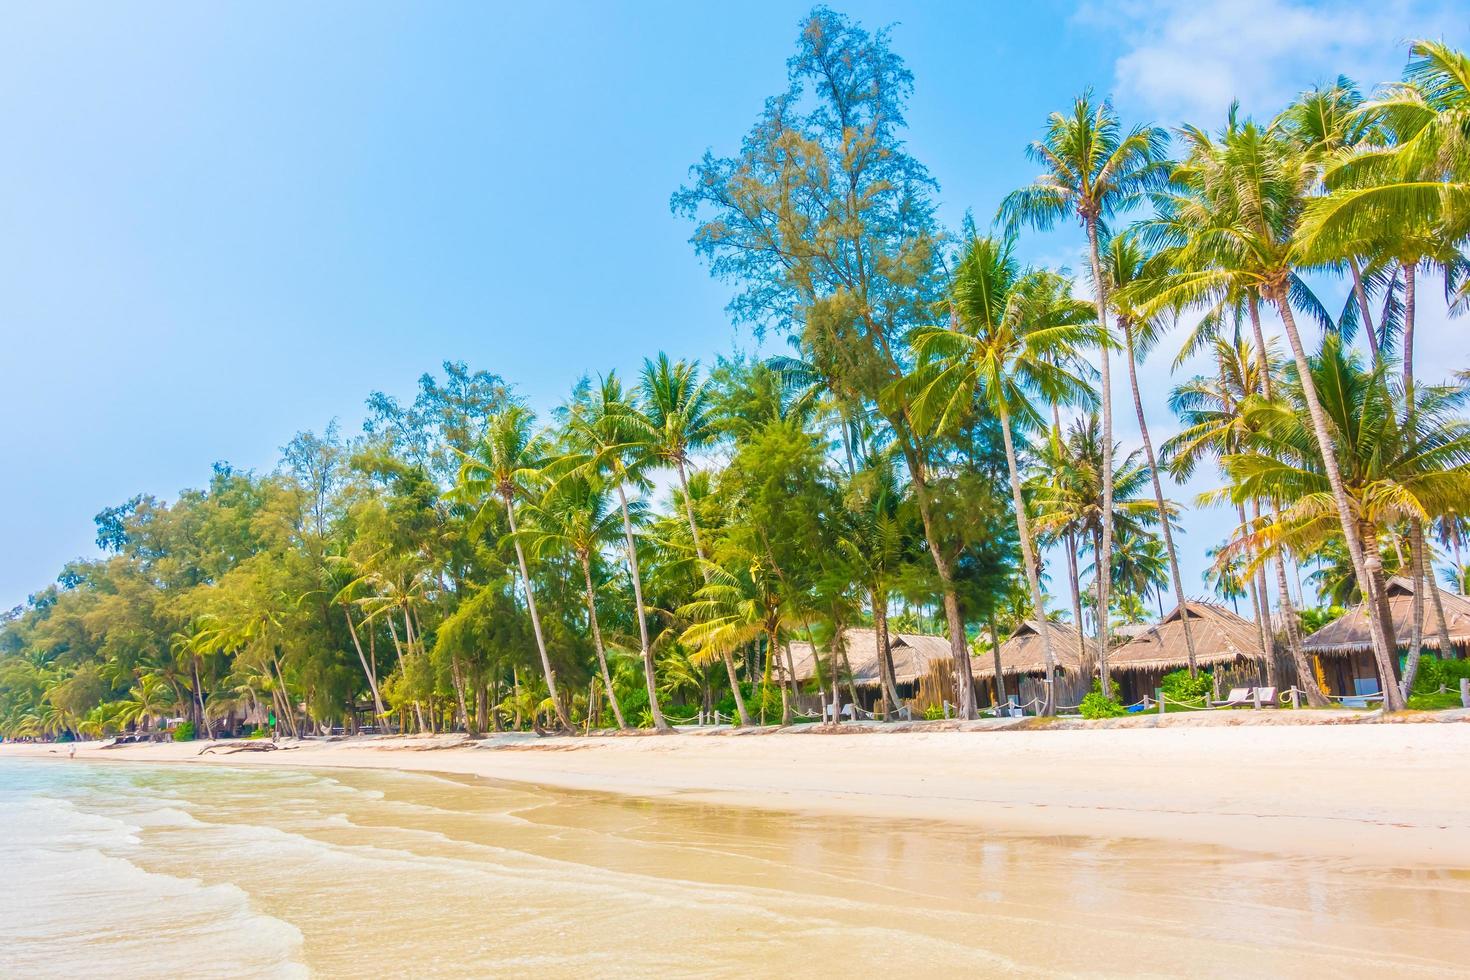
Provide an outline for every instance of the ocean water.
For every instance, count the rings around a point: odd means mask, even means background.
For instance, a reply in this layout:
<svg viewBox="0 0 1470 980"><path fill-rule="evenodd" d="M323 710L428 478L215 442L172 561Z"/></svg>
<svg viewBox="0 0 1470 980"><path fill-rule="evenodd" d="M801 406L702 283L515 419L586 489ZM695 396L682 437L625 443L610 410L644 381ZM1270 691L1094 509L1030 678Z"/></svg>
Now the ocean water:
<svg viewBox="0 0 1470 980"><path fill-rule="evenodd" d="M1443 976L1470 974L1470 877L1461 872L1411 871L1148 842L1002 836L934 823L799 816L671 801L653 802L422 774L73 762L0 760L0 977L613 976L759 977L821 972L842 976L1006 975Z"/></svg>

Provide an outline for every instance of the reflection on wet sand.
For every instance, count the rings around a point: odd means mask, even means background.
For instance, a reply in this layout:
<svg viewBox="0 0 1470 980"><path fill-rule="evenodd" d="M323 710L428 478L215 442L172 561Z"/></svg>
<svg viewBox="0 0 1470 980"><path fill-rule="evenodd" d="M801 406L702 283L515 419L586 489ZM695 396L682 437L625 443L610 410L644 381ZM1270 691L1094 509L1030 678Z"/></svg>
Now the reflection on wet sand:
<svg viewBox="0 0 1470 980"><path fill-rule="evenodd" d="M453 777L378 772L0 764L0 803L11 817L37 814L4 849L5 862L30 862L32 886L96 926L66 945L25 945L21 960L0 941L0 973L59 973L109 962L123 975L147 969L133 954L166 948L207 973L277 975L293 965L326 976L377 974L452 975L531 970L554 976L616 973L745 976L802 971L921 974L942 972L1276 974L1453 973L1470 956L1470 875L1449 872L1369 871L1326 863L1156 842L998 836L948 824L799 816L664 800L654 802ZM189 929L149 908L182 882L252 956L245 956L194 921ZM57 863L85 850L103 861L89 870ZM24 924L32 939L50 926L43 909ZM75 892L85 881L91 900L79 914ZM134 930L151 936L139 951L126 943ZM119 886L109 902L107 875Z"/></svg>

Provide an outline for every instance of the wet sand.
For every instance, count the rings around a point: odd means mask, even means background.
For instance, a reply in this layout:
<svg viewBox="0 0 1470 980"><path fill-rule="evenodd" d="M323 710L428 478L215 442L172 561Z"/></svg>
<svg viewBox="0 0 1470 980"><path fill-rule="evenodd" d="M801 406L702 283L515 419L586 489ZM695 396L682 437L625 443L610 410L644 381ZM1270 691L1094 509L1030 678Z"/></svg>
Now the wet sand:
<svg viewBox="0 0 1470 980"><path fill-rule="evenodd" d="M1470 870L1470 724L1375 725L1183 724L1150 729L1113 727L1086 730L798 733L567 738L504 735L473 742L457 736L284 741L285 751L199 755L204 743L78 748L79 760L271 767L381 769L442 773L570 789L821 816L935 821L999 834L1191 843L1262 853L1331 860L1338 867ZM64 746L4 745L0 757L66 758Z"/></svg>

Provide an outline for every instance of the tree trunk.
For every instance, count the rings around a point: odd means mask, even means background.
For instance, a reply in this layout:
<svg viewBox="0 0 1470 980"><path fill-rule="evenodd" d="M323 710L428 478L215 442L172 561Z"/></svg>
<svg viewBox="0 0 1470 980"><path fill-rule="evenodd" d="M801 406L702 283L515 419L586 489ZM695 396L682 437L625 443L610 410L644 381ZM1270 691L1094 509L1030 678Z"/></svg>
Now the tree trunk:
<svg viewBox="0 0 1470 980"><path fill-rule="evenodd" d="M586 599L590 625L602 678L619 730L624 731L628 729L619 703L613 687L607 662L603 640L595 605L595 592L591 572L590 556L584 554L580 556L583 569L586 589Z"/></svg>
<svg viewBox="0 0 1470 980"><path fill-rule="evenodd" d="M1378 341L1366 292L1362 279L1361 270L1355 258L1350 258L1348 262L1352 277L1354 294L1358 306L1369 348L1372 366L1378 367L1381 357Z"/></svg>
<svg viewBox="0 0 1470 980"><path fill-rule="evenodd" d="M1108 349L1110 335L1107 324L1107 294L1101 266L1096 217L1088 217L1086 222L1092 268L1096 290L1096 305L1100 335L1099 356L1102 426L1102 482L1101 545L1096 561L1099 599L1098 614L1098 640L1102 694L1111 697L1111 685L1107 662L1109 602L1113 532L1113 438L1110 363Z"/></svg>
<svg viewBox="0 0 1470 980"><path fill-rule="evenodd" d="M1423 535L1415 535L1411 538L1409 579L1412 587L1410 636L1400 689L1406 701L1411 694L1422 653L1422 627L1424 610L1423 575Z"/></svg>
<svg viewBox="0 0 1470 980"><path fill-rule="evenodd" d="M625 489L620 479L617 485L635 601L635 614L639 630L645 677L653 726L657 732L665 734L672 733L673 729L664 718L657 698L655 665L648 633L636 547Z"/></svg>
<svg viewBox="0 0 1470 980"><path fill-rule="evenodd" d="M900 434L902 448L909 471L924 530L926 543L940 580L951 652L956 677L964 679L962 683L957 680L960 698L959 711L962 718L969 720L976 718L973 693L973 683L963 621L960 612L950 564L944 554L934 528L933 518L922 460L918 458L916 449Z"/></svg>
<svg viewBox="0 0 1470 980"><path fill-rule="evenodd" d="M1119 318L1126 339L1128 370L1131 392L1151 480L1165 545L1174 592L1180 611L1190 676L1195 677L1198 671L1197 658L1192 628L1172 533L1170 519L1163 494L1155 456L1138 387L1134 341L1132 325L1126 318Z"/></svg>
<svg viewBox="0 0 1470 980"><path fill-rule="evenodd" d="M354 623L350 615L350 610L344 605L344 615L348 621L350 635L369 684L373 698L376 715L381 719L385 715L384 707L374 670L373 670L364 654Z"/></svg>
<svg viewBox="0 0 1470 980"><path fill-rule="evenodd" d="M998 709L1009 702L1002 669L1002 662L1000 652L1001 644L996 623L993 614L989 620L989 629L991 637L995 676L996 705ZM1078 627L1080 634L1080 621Z"/></svg>
<svg viewBox="0 0 1470 980"><path fill-rule="evenodd" d="M882 683L889 706L889 714L897 710L899 703L887 624L887 600L879 595L883 590L875 588L870 593L874 616L875 636Z"/></svg>
<svg viewBox="0 0 1470 980"><path fill-rule="evenodd" d="M464 688L463 676L459 668L457 655L451 654L450 661L452 681L455 689L456 699L466 733L473 737L478 737L479 733L475 726L475 722L468 709Z"/></svg>
<svg viewBox="0 0 1470 980"><path fill-rule="evenodd" d="M703 552L693 505L689 492L689 488L684 460L681 456L676 461L676 468L685 505L686 515L690 528L692 541L703 580L707 585L710 581L710 573L705 564L707 560ZM725 650L722 654L738 715L740 725L747 727L751 724L750 717L740 687L736 673L732 654ZM791 681L794 687L796 682L793 674Z"/></svg>
<svg viewBox="0 0 1470 980"><path fill-rule="evenodd" d="M192 656L194 694L198 705L200 725L208 740L213 740L213 730L208 721L199 672L199 656Z"/></svg>
<svg viewBox="0 0 1470 980"><path fill-rule="evenodd" d="M522 544L517 531L513 497L506 492L503 496L506 507L508 520L524 588L526 593L527 606L549 695L552 701L559 720L563 728L571 730L570 722L558 694L555 673L551 665L535 601L534 592Z"/></svg>
<svg viewBox="0 0 1470 980"><path fill-rule="evenodd" d="M1380 597L1369 574L1364 542L1360 539L1353 511L1343 483L1333 438L1310 372L1310 367L1284 286L1275 286L1270 297L1280 312L1297 367L1314 433L1356 575L1365 596L1375 657L1383 691L1383 708L1386 713L1401 710L1406 706L1398 690L1392 659L1394 650L1388 638L1382 618L1375 606Z"/></svg>
<svg viewBox="0 0 1470 980"><path fill-rule="evenodd" d="M1278 588L1281 594L1281 610L1285 626L1288 648L1298 675L1297 686L1303 690L1311 707L1327 707L1329 702L1318 685L1315 675L1307 661L1301 639L1298 618L1290 599L1284 559L1278 549L1274 562L1277 574ZM1272 677L1271 686L1278 686ZM1274 656L1271 661L1274 665Z"/></svg>
<svg viewBox="0 0 1470 980"><path fill-rule="evenodd" d="M1001 402L999 417L1006 455L1018 533L1022 550L1023 564L1034 608L1034 613L1042 643L1046 673L1044 714L1050 716L1055 708L1054 692L1056 672L1056 661L1051 647L1049 631L1046 627L1045 600L1039 584L1039 576L1029 522L1022 494L1018 463L1012 434L1008 408ZM1104 653L1101 668L1106 678L1106 662Z"/></svg>
<svg viewBox="0 0 1470 980"><path fill-rule="evenodd" d="M1078 564L1078 544L1076 536L1070 533L1064 537L1074 623L1078 634L1079 650L1079 672L1081 677L1090 679L1096 667L1095 659L1089 654L1086 643L1086 637L1080 591L1080 574Z"/></svg>

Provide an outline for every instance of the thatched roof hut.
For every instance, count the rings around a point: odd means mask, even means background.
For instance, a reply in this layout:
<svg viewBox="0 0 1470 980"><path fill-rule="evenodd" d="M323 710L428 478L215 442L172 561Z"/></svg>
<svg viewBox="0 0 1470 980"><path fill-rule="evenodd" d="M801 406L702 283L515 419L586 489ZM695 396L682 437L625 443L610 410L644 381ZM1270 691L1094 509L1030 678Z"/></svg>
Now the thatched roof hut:
<svg viewBox="0 0 1470 980"><path fill-rule="evenodd" d="M1048 620L1041 624L1033 619L1020 624L1000 646L1001 673L1007 677L1030 676L1045 676L1045 658L1041 632L1042 627L1047 631L1053 655L1062 671L1069 674L1080 672L1081 651L1079 632L1075 626ZM989 680L996 675L994 657L990 655L980 655L973 658L973 670L977 679Z"/></svg>
<svg viewBox="0 0 1470 980"><path fill-rule="evenodd" d="M1264 663L1257 626L1223 606L1191 599L1187 603L1198 668L1247 662ZM1110 673L1164 673L1188 666L1188 656L1180 608L1176 607L1158 623L1111 652L1108 658Z"/></svg>
<svg viewBox="0 0 1470 980"><path fill-rule="evenodd" d="M1360 604L1306 638L1302 646L1308 654L1331 657L1346 657L1371 651L1372 647L1367 614L1364 606ZM1395 577L1387 582L1387 596L1395 639L1400 647L1407 646L1411 635L1414 583L1407 578ZM1443 589L1438 589L1452 643L1464 655L1470 648L1470 599ZM1438 651L1441 644L1433 603L1427 593L1423 603L1421 627L1423 648Z"/></svg>
<svg viewBox="0 0 1470 980"><path fill-rule="evenodd" d="M890 632L889 639L896 684L914 684L929 673L933 662L951 660L949 638L941 636ZM876 629L854 627L843 631L847 660L851 667L853 685L858 688L882 688L881 673L878 655L878 639ZM816 657L821 656L825 663L828 654L826 650L814 652L812 644L804 641L792 641L790 646L796 679L801 683L816 677ZM772 666L777 679L784 680L786 675L784 654Z"/></svg>

